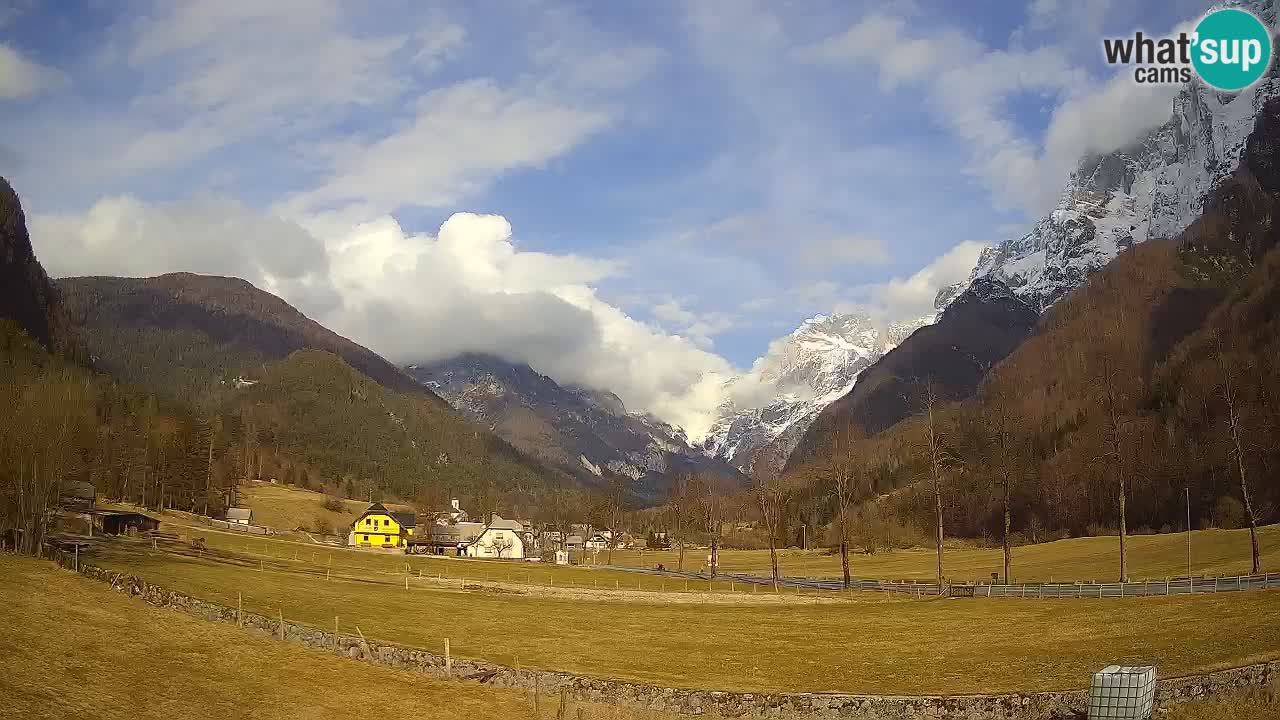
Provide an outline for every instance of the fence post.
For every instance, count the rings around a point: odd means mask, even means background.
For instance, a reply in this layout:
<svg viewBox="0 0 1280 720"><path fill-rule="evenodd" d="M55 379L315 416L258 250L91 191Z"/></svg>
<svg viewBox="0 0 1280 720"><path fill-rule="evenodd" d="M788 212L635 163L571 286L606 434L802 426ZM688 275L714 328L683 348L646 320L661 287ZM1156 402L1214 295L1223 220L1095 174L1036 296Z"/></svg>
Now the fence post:
<svg viewBox="0 0 1280 720"><path fill-rule="evenodd" d="M452 667L450 647L450 642L448 638L444 638L444 642L446 677L452 677Z"/></svg>
<svg viewBox="0 0 1280 720"><path fill-rule="evenodd" d="M335 615L334 632L334 649L337 653L339 649L339 616Z"/></svg>
<svg viewBox="0 0 1280 720"><path fill-rule="evenodd" d="M279 609L279 618L280 640L283 641L285 640L285 627L283 618L282 609Z"/></svg>
<svg viewBox="0 0 1280 720"><path fill-rule="evenodd" d="M242 595L239 591L237 594L237 626L243 628L242 596Z"/></svg>

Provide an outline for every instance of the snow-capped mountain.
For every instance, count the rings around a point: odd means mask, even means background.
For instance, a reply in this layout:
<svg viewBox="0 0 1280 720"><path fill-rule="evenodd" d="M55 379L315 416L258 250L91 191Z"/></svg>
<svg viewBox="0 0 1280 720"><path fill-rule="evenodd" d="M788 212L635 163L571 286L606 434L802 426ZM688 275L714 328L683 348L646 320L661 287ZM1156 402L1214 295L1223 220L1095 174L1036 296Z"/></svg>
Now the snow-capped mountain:
<svg viewBox="0 0 1280 720"><path fill-rule="evenodd" d="M1149 239L1175 236L1200 215L1208 192L1238 167L1244 143L1264 102L1280 95L1280 70L1274 64L1268 76L1251 88L1235 94L1221 93L1194 80L1175 98L1170 121L1125 148L1083 160L1067 182L1056 208L1025 234L984 251L968 281L940 289L934 304L939 314L970 288L1008 286L1019 300L1042 312L1129 246ZM763 455L787 457L825 406L848 394L859 374L918 328L934 323L938 314L877 329L865 318L838 316L813 318L779 343L762 359L761 384L777 389L772 398L742 410L729 401L704 444L706 450L749 472L755 450L773 444ZM1245 4L1271 25L1276 20L1273 1Z"/></svg>
<svg viewBox="0 0 1280 720"><path fill-rule="evenodd" d="M487 355L467 354L443 362L407 366L409 375L438 393L456 409L483 424L516 447L575 474L587 482L602 482L610 477L624 477L635 497L650 501L660 501L670 480L681 472L703 471L737 477L737 471L691 447L683 431L647 414L628 411L622 400L610 392L560 384L527 366Z"/></svg>
<svg viewBox="0 0 1280 720"><path fill-rule="evenodd" d="M1053 304L1126 248L1149 239L1174 237L1200 215L1208 192L1237 169L1244 144L1265 101L1280 94L1280 80L1275 65L1267 77L1254 86L1236 94L1221 93L1194 80L1175 99L1171 120L1139 141L1114 152L1085 160L1068 180L1056 208L1024 235L983 252L971 277L991 277L1004 281L1025 301L1042 311ZM1274 8L1269 6L1262 12L1265 20L1274 21Z"/></svg>
<svg viewBox="0 0 1280 720"><path fill-rule="evenodd" d="M770 349L747 374L729 382L724 390L728 400L720 407L720 416L703 442L704 450L749 473L753 467L757 450L769 446L769 461L779 466L823 408L850 391L859 374L918 328L933 321L933 316L881 326L866 314L831 314L810 318L788 336L772 343Z"/></svg>

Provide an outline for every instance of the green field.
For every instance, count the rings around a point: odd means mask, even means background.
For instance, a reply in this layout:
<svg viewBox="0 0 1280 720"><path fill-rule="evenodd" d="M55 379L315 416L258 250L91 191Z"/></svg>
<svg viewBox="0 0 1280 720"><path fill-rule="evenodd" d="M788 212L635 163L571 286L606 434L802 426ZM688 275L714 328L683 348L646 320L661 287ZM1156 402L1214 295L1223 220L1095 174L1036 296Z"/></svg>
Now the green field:
<svg viewBox="0 0 1280 720"><path fill-rule="evenodd" d="M890 693L958 693L1079 688L1093 670L1110 663L1155 663L1164 676L1187 674L1280 657L1280 592L1119 600L855 600L839 604L768 607L569 600L479 591L465 592L414 579L406 591L402 574L326 580L323 575L298 573L292 560L241 566L226 557L190 557L152 549L147 541L117 540L97 550L94 563L137 574L163 586L233 606L240 594L247 609L327 628L338 615L344 627L359 626L367 636L438 651L449 637L454 654L525 666L674 686L761 691L836 691ZM453 561L458 566L498 567L505 564ZM371 555L385 562L404 558Z"/></svg>
<svg viewBox="0 0 1280 720"><path fill-rule="evenodd" d="M1013 548L1013 582L1092 580L1115 581L1118 574L1118 537L1090 537L1069 539ZM1250 572L1248 530L1203 530L1192 532L1192 571L1198 575L1236 575ZM1187 546L1185 534L1135 535L1128 538L1130 578L1140 580L1186 575ZM936 556L932 548L850 555L851 574L856 577L876 579L934 579ZM990 580L990 573L1002 570L1001 549L960 547L945 549L946 575L954 581ZM788 576L841 577L841 557L827 551L779 550L780 571ZM726 550L721 553L720 562L723 571L770 574L769 551ZM677 563L676 551L615 551L613 565L653 567L660 562L673 569ZM1280 573L1280 524L1259 529L1263 569ZM686 550L686 569L701 570L706 563L707 550ZM598 562L605 563L606 553L598 554Z"/></svg>
<svg viewBox="0 0 1280 720"><path fill-rule="evenodd" d="M0 628L6 637L0 657L0 715L36 719L113 717L145 720L255 718L283 720L360 716L445 718L452 720L498 717L535 718L531 694L490 688L467 682L450 682L340 658L277 642L266 636L154 608L137 599L110 591L106 585L62 571L43 561L0 553ZM613 708L584 705L586 719L636 720L666 716L627 713ZM542 698L540 719L556 718L557 698Z"/></svg>

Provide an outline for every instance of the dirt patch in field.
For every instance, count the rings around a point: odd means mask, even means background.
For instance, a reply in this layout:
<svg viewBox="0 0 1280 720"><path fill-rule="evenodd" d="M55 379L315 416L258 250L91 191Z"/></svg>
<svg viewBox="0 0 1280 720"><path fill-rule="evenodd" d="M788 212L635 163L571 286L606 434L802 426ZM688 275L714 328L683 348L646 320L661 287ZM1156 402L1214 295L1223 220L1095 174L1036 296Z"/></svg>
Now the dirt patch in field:
<svg viewBox="0 0 1280 720"><path fill-rule="evenodd" d="M647 590L603 589L570 587L566 588L490 581L443 579L427 576L410 578L411 583L458 590L465 584L465 590L496 593L505 593L561 599L659 604L706 604L746 606L840 604L879 602L907 602L902 598L889 598L861 593L852 596L843 593L807 591L803 594L796 594L793 588L781 593L775 593L770 589L761 588L759 592L716 592L680 591L664 592Z"/></svg>

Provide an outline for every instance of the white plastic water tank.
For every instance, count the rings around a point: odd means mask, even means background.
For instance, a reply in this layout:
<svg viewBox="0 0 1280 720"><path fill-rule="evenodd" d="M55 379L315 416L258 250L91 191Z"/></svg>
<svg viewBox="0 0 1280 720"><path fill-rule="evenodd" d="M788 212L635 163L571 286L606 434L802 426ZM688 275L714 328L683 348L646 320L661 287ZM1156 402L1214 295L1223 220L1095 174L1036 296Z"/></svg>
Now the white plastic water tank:
<svg viewBox="0 0 1280 720"><path fill-rule="evenodd" d="M1152 713L1156 684L1156 669L1151 666L1127 666L1111 665L1093 675L1090 693L1088 715L1089 720L1150 720Z"/></svg>

